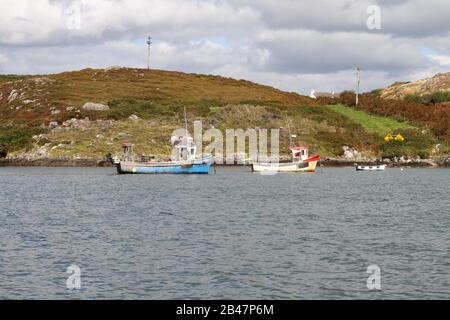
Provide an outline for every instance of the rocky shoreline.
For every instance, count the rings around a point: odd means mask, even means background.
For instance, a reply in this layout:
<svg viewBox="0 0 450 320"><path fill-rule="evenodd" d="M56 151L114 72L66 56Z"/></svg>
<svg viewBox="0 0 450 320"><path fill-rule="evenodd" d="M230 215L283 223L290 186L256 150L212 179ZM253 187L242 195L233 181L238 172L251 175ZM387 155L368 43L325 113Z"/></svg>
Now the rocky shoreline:
<svg viewBox="0 0 450 320"><path fill-rule="evenodd" d="M403 157L396 159L380 159L376 161L370 160L356 161L347 159L337 158L328 158L322 159L321 164L322 167L351 167L356 165L354 164L365 165L372 165L377 163L381 163L385 164L389 167L441 167L439 168L445 167L450 168L450 158L446 157L431 159L407 159ZM8 158L4 159L0 159L0 167L113 167L112 163L104 159L67 159L43 158L37 159L15 158Z"/></svg>
<svg viewBox="0 0 450 320"><path fill-rule="evenodd" d="M112 163L105 160L83 159L53 159L49 158L39 159L30 159L12 158L10 159L0 159L0 167L113 167Z"/></svg>
<svg viewBox="0 0 450 320"><path fill-rule="evenodd" d="M384 164L388 167L412 167L435 168L450 168L450 160L446 161L442 161L433 159L422 159L418 161L414 160L414 161L378 161L353 161L338 159L329 158L321 161L321 165L324 167L348 167L357 165L369 165Z"/></svg>

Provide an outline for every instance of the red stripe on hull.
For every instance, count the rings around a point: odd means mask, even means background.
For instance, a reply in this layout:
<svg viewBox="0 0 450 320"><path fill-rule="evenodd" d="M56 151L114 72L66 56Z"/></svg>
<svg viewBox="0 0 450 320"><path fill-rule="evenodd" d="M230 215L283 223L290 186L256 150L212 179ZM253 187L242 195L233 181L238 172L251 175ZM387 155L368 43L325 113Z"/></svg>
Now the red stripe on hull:
<svg viewBox="0 0 450 320"><path fill-rule="evenodd" d="M315 155L317 156L314 156L310 158L309 158L303 162L309 163L307 162L319 161L321 159L320 155Z"/></svg>

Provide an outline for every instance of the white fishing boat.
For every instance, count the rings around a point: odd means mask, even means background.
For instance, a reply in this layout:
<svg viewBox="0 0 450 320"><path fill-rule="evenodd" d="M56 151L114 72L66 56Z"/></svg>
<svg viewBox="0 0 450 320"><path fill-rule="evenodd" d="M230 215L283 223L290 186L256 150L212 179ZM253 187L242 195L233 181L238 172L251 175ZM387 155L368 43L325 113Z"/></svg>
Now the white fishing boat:
<svg viewBox="0 0 450 320"><path fill-rule="evenodd" d="M363 166L357 165L356 168L357 171L385 171L386 167L386 165L379 165L367 166Z"/></svg>
<svg viewBox="0 0 450 320"><path fill-rule="evenodd" d="M252 171L254 172L271 174L272 173L311 173L316 171L317 164L320 160L320 154L309 158L309 148L306 146L296 147L292 147L293 143L292 139L298 137L292 134L291 129L290 122L286 112L286 121L289 132L289 141L290 149L292 153L292 162L288 163L252 163Z"/></svg>
<svg viewBox="0 0 450 320"><path fill-rule="evenodd" d="M317 165L320 160L320 154L309 158L309 148L305 146L300 147L291 147L290 149L292 153L292 163L256 163L252 164L252 171L262 173L285 173L292 172L290 173L301 172L315 172Z"/></svg>

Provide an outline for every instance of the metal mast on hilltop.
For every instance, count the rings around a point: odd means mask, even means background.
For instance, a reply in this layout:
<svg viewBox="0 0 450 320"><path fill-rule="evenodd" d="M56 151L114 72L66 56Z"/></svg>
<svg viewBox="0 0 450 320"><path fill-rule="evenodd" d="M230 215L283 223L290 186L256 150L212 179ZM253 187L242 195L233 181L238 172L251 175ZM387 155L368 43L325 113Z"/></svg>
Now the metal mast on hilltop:
<svg viewBox="0 0 450 320"><path fill-rule="evenodd" d="M148 50L148 68L146 69L150 70L150 54L151 50L152 38L151 36L148 36L147 40Z"/></svg>

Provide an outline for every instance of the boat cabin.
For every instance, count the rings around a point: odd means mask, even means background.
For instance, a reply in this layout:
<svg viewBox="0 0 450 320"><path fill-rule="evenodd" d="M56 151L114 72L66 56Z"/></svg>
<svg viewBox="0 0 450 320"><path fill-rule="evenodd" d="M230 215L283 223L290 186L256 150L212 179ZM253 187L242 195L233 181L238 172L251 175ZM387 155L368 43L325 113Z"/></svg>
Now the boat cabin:
<svg viewBox="0 0 450 320"><path fill-rule="evenodd" d="M182 138L174 141L173 145L175 153L175 161L190 161L195 160L196 156L196 146L193 138L191 137L187 137L187 139L184 137Z"/></svg>
<svg viewBox="0 0 450 320"><path fill-rule="evenodd" d="M302 147L290 147L290 149L292 153L292 161L295 162L302 162L307 160L309 156L309 148L305 146L300 146Z"/></svg>
<svg viewBox="0 0 450 320"><path fill-rule="evenodd" d="M132 144L125 144L123 145L124 155L124 160L127 161L132 161L134 157L134 153L133 149L134 145Z"/></svg>

